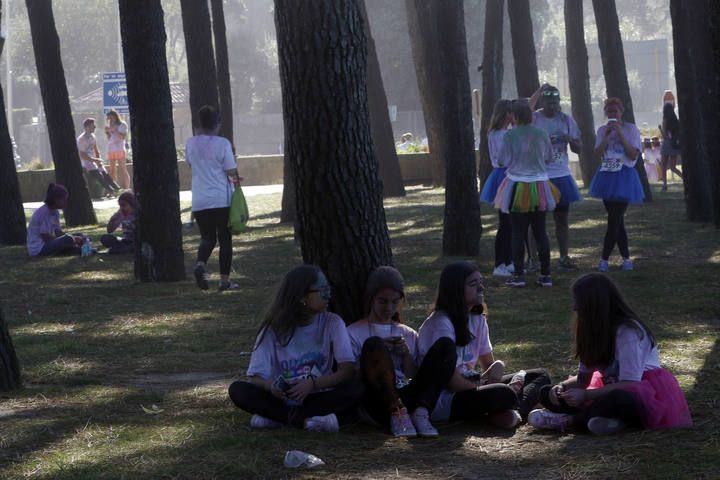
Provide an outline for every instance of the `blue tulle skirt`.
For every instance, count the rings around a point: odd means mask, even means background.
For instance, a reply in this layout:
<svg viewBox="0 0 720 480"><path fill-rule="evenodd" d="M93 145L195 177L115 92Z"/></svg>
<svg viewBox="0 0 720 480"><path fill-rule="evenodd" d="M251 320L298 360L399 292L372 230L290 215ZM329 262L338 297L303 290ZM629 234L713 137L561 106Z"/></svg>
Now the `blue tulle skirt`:
<svg viewBox="0 0 720 480"><path fill-rule="evenodd" d="M558 205L567 205L571 203L577 202L582 200L582 197L575 181L571 174L563 177L553 178L549 180L557 187L561 195Z"/></svg>
<svg viewBox="0 0 720 480"><path fill-rule="evenodd" d="M498 168L494 168L483 186L480 196L480 201L485 203L494 204L496 194L499 186L502 182L504 180L507 167L502 167Z"/></svg>
<svg viewBox="0 0 720 480"><path fill-rule="evenodd" d="M589 191L589 196L611 201L618 201L630 203L642 203L644 199L644 194L641 182L638 174L634 168L630 168L624 165L620 171L614 172L598 171L593 178L590 184Z"/></svg>

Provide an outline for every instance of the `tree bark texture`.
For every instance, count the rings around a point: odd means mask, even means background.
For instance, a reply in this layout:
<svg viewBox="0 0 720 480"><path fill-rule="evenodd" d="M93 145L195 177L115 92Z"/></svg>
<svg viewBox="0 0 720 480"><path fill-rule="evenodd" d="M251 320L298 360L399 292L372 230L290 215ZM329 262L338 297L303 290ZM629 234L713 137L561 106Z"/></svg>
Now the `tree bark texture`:
<svg viewBox="0 0 720 480"><path fill-rule="evenodd" d="M360 0L360 5L368 46L368 98L372 136L375 154L378 161L380 177L383 185L383 197L405 197L405 191L393 134L392 125L390 120L387 99L382 78L374 40L371 31L364 0Z"/></svg>
<svg viewBox="0 0 720 480"><path fill-rule="evenodd" d="M95 224L97 220L83 174L75 139L75 133L60 50L60 41L56 30L51 0L26 0L29 21L38 77L46 118L50 143L55 169L56 182L65 186L70 193L64 213L65 221L68 226Z"/></svg>
<svg viewBox="0 0 720 480"><path fill-rule="evenodd" d="M606 84L607 97L619 97L624 103L623 120L635 124L634 113L628 80L626 65L615 0L592 0L598 35L598 41ZM641 154L636 164L636 168L642 184L645 196L645 201L652 201L652 194L644 166L644 162Z"/></svg>
<svg viewBox="0 0 720 480"><path fill-rule="evenodd" d="M392 256L382 200L382 189L372 142L367 95L367 45L358 2L351 0L275 0L275 12L286 143L286 156L292 169L296 188L297 228L304 262L320 266L327 275L334 289L331 308L350 323L361 317L361 297L369 273L379 265L392 265Z"/></svg>
<svg viewBox="0 0 720 480"><path fill-rule="evenodd" d="M17 389L22 387L20 367L10 335L7 323L4 317L2 309L0 309L0 392L5 392Z"/></svg>
<svg viewBox="0 0 720 480"><path fill-rule="evenodd" d="M440 153L438 144L442 127L440 119L441 114L440 110L441 106L436 96L437 92L432 87L440 84L445 65L441 64L439 59L437 26L432 11L431 0L406 0L407 21L414 64L428 142L431 165L432 184L436 187L443 187L446 183L446 167L445 160Z"/></svg>
<svg viewBox="0 0 720 480"><path fill-rule="evenodd" d="M187 58L191 115L194 132L199 127L198 116L199 109L206 104L218 108L218 83L212 39L212 29L207 0L180 0Z"/></svg>
<svg viewBox="0 0 720 480"><path fill-rule="evenodd" d="M592 109L589 75L588 56L584 35L584 27L583 4L582 0L565 0L564 9L566 52L572 109L572 115L579 127L583 146L579 156L579 161L584 185L588 187L599 165L594 153L594 146L596 137Z"/></svg>
<svg viewBox="0 0 720 480"><path fill-rule="evenodd" d="M142 281L177 281L185 278L179 198L179 186L170 90L165 50L166 37L160 0L120 0L119 5L122 41L132 133L132 145L134 157L134 178L135 192L140 205L137 221L136 238L135 276Z"/></svg>
<svg viewBox="0 0 720 480"><path fill-rule="evenodd" d="M539 87L539 80L533 28L530 12L529 0L507 0L512 42L512 47L515 69L518 97L530 97Z"/></svg>
<svg viewBox="0 0 720 480"><path fill-rule="evenodd" d="M481 127L479 147L480 151L479 176L483 185L493 169L490 158L487 136L495 103L502 97L502 85L504 72L503 55L503 32L504 0L486 0L485 24L483 44L482 81L481 118Z"/></svg>
<svg viewBox="0 0 720 480"><path fill-rule="evenodd" d="M210 0L212 13L212 27L214 38L215 56L220 112L220 135L228 139L232 146L234 153L235 151L233 136L233 118L231 84L229 69L228 49L226 32L226 28L223 4L223 0Z"/></svg>
<svg viewBox="0 0 720 480"><path fill-rule="evenodd" d="M683 177L687 218L691 221L707 222L713 220L718 225L718 210L720 203L717 198L713 200L719 189L713 190L713 176L717 186L717 177L718 127L717 113L720 109L717 99L718 91L717 69L714 78L711 71L713 67L712 35L709 22L711 6L703 0L689 5L685 2L671 0L670 7L673 35L675 71L678 105L681 115L680 130ZM715 163L715 174L711 171Z"/></svg>

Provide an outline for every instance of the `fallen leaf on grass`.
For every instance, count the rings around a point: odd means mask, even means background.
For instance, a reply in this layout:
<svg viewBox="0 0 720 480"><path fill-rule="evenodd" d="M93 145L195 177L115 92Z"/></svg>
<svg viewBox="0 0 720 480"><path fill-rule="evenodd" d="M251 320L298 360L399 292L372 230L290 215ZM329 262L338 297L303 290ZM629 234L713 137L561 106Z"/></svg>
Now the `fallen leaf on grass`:
<svg viewBox="0 0 720 480"><path fill-rule="evenodd" d="M164 409L160 409L157 405L153 404L151 408L147 408L142 405L140 405L143 411L147 414L152 415L156 415L161 413L164 412Z"/></svg>

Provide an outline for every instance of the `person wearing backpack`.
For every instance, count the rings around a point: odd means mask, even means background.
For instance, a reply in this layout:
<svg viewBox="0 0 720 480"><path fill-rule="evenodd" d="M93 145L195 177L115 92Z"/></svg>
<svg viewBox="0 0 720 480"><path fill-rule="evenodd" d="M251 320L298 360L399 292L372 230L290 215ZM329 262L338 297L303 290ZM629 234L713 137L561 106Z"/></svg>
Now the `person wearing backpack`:
<svg viewBox="0 0 720 480"><path fill-rule="evenodd" d="M665 103L663 107L663 116L662 125L659 125L663 139L661 150L661 165L663 186L662 191L667 191L667 170L670 169L673 173L682 178L682 173L677 167L678 156L680 155L680 141L679 120L675 113L673 104L669 103Z"/></svg>

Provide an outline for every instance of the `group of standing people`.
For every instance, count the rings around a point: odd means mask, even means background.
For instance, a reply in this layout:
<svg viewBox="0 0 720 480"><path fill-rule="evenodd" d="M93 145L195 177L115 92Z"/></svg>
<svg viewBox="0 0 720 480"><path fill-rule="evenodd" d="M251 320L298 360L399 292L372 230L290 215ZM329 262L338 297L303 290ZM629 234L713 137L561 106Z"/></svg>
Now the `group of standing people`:
<svg viewBox="0 0 720 480"><path fill-rule="evenodd" d="M105 133L107 140L107 160L109 171L105 167L97 146L97 141L94 133L96 129L96 120L90 116L83 121L83 133L77 137L76 142L81 163L88 176L96 180L103 188L107 196L115 196L122 190L128 190L131 184L126 163L126 150L125 146L128 129L127 125L115 110L111 110L106 114Z"/></svg>
<svg viewBox="0 0 720 480"><path fill-rule="evenodd" d="M480 195L480 200L494 205L499 211L499 223L495 243L495 276L509 277L505 284L514 287L525 287L525 248L532 250L535 243L540 262L540 273L536 282L543 287L552 286L549 242L545 222L546 212L553 212L557 242L560 253L559 267L570 270L578 268L569 255L569 226L568 217L570 205L582 199L570 170L568 148L578 153L582 146L579 128L574 119L560 110L560 93L556 87L545 84L528 100L499 100L495 105L488 134L488 146L493 170L484 185ZM609 122L598 129L594 153L601 164L589 187L590 196L602 199L608 215L607 226L598 268L602 272L607 271L609 257L616 244L622 254L622 270L632 270L634 266L629 253L627 235L624 225L624 216L629 203L641 203L644 198L642 186L634 167L642 147L638 127L622 120L623 104L619 98L608 98L603 107ZM528 227L532 229L532 237L528 238Z"/></svg>
<svg viewBox="0 0 720 480"><path fill-rule="evenodd" d="M250 426L257 429L291 426L311 431L337 432L342 424L363 420L400 437L435 437L440 434L434 424L447 421L482 422L510 430L524 421L537 428L588 430L596 434L611 434L630 426L657 429L692 425L686 400L675 378L660 366L655 338L607 276L593 272L577 279L572 287L576 358L580 361L577 375L554 386L546 370L535 368L505 374L503 362L495 359L490 338L484 280L477 266L465 261L447 265L441 272L434 305L417 332L403 322L402 309L406 302L403 276L394 267L380 266L368 276L363 301L363 317L347 326L341 317L327 311L332 292L328 279L318 267L303 264L286 274L258 331L246 377L229 386L229 396L236 406L251 414Z"/></svg>

